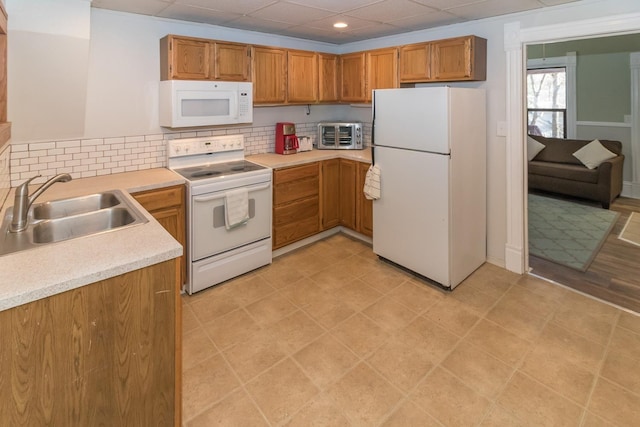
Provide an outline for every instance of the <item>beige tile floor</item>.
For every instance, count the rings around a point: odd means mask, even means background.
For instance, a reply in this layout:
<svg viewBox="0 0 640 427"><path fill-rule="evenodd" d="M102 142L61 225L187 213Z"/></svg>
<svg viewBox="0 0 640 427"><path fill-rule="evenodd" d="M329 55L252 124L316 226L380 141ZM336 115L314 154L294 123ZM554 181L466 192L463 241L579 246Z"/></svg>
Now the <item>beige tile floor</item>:
<svg viewBox="0 0 640 427"><path fill-rule="evenodd" d="M529 276L519 276L487 263L450 294L432 287L377 259L369 246L339 234L274 260L272 265L197 294L183 297L183 418L186 426L473 426L640 426L640 318L566 289Z"/></svg>

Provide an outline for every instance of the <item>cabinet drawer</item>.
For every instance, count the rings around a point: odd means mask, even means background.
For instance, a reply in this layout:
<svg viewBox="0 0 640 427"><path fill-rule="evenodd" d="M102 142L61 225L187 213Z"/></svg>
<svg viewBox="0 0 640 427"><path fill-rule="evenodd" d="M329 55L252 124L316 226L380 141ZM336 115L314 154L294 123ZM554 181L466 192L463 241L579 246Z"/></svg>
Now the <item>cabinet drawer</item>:
<svg viewBox="0 0 640 427"><path fill-rule="evenodd" d="M275 207L274 212L273 247L276 248L281 247L317 233L320 231L319 205L319 197L313 197L307 199L295 202L282 207Z"/></svg>
<svg viewBox="0 0 640 427"><path fill-rule="evenodd" d="M172 206L181 206L183 203L183 186L175 186L168 188L137 193L132 194L135 199L148 211L150 212Z"/></svg>
<svg viewBox="0 0 640 427"><path fill-rule="evenodd" d="M310 197L318 196L319 192L319 181L317 176L315 177L278 185L274 191L274 206L278 206L284 204L294 201Z"/></svg>
<svg viewBox="0 0 640 427"><path fill-rule="evenodd" d="M276 249L294 242L313 235L319 232L318 222L320 217L316 216L315 218L309 218L294 224L288 224L283 226L277 227L274 231L273 244L273 248Z"/></svg>
<svg viewBox="0 0 640 427"><path fill-rule="evenodd" d="M315 162L309 164L282 169L276 169L274 172L274 186L306 178L317 178L319 171L319 162Z"/></svg>
<svg viewBox="0 0 640 427"><path fill-rule="evenodd" d="M316 222L319 217L319 197L313 197L301 200L282 206L276 206L274 209L274 227L277 227L281 225L294 224L311 217L316 218Z"/></svg>

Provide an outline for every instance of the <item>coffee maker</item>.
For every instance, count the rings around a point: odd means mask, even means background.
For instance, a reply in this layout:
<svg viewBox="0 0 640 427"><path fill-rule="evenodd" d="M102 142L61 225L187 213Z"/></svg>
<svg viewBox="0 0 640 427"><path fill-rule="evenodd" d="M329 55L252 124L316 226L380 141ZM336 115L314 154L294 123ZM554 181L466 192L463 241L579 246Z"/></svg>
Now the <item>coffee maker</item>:
<svg viewBox="0 0 640 427"><path fill-rule="evenodd" d="M295 134L295 126L293 123L283 122L276 123L276 129L275 152L278 154L295 154L299 146L298 139Z"/></svg>

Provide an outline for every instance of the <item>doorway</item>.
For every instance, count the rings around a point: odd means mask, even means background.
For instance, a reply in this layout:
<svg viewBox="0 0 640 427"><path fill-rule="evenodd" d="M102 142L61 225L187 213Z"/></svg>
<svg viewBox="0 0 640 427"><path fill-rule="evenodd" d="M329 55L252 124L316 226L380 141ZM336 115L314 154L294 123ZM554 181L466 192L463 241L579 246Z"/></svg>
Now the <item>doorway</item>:
<svg viewBox="0 0 640 427"><path fill-rule="evenodd" d="M631 58L640 45L640 34L625 35L526 45L527 69L526 86L527 129L528 137L550 137L562 142L567 139L620 141L625 159L622 171L624 182L633 182L634 156L631 119ZM640 259L640 245L619 238L632 215L640 217L640 199L631 197L632 190L627 188L624 195L616 199L607 212L597 203L556 193L551 188L541 192L535 180L529 182L527 194L529 267L531 273L640 313L640 271L635 260ZM528 167L540 168L540 163L535 157Z"/></svg>
<svg viewBox="0 0 640 427"><path fill-rule="evenodd" d="M609 16L589 20L522 29L519 21L505 25L504 32L506 64L507 101L506 105L507 133L506 155L507 159L507 235L505 249L505 266L511 271L523 273L529 270L527 240L527 220L525 164L525 115L523 106L524 92L523 78L525 71L524 47L530 44L544 43L561 40L629 34L640 32L640 13L632 13L613 17ZM634 177L634 183L639 178Z"/></svg>

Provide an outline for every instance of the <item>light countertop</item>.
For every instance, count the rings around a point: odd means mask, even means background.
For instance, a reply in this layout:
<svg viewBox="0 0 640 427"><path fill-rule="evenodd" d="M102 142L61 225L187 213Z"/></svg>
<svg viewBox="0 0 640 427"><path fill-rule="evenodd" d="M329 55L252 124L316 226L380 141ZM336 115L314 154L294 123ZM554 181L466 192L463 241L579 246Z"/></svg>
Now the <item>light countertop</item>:
<svg viewBox="0 0 640 427"><path fill-rule="evenodd" d="M6 255L0 257L0 311L24 304L178 257L183 254L183 248L149 213L130 196L130 201L148 219L147 223L108 232L55 243ZM154 169L72 180L66 183L56 183L48 189L37 199L36 203L52 200L79 196L117 189L129 194L143 191L184 184L184 178L166 168ZM269 153L248 156L247 160L272 168L280 168L336 158L342 158L371 163L371 149L367 148L363 150L315 150L288 155ZM13 189L9 194L0 213L4 219L6 209L13 205ZM35 184L30 190L39 187Z"/></svg>
<svg viewBox="0 0 640 427"><path fill-rule="evenodd" d="M272 168L281 168L299 165L312 162L326 160L336 158L344 158L367 163L371 163L371 149L368 147L362 150L320 150L314 149L310 151L287 155L283 155L272 153L259 154L249 156L245 159L255 163Z"/></svg>
<svg viewBox="0 0 640 427"><path fill-rule="evenodd" d="M98 234L51 244L6 255L0 257L0 311L106 279L181 256L184 248L144 209L129 195L131 203L148 219L146 223ZM123 190L126 194L184 184L184 179L169 169L155 169L72 180L66 183L56 183L42 194L35 203L63 198L79 196L116 189ZM13 189L5 202L2 214L3 219L6 209L13 205Z"/></svg>

